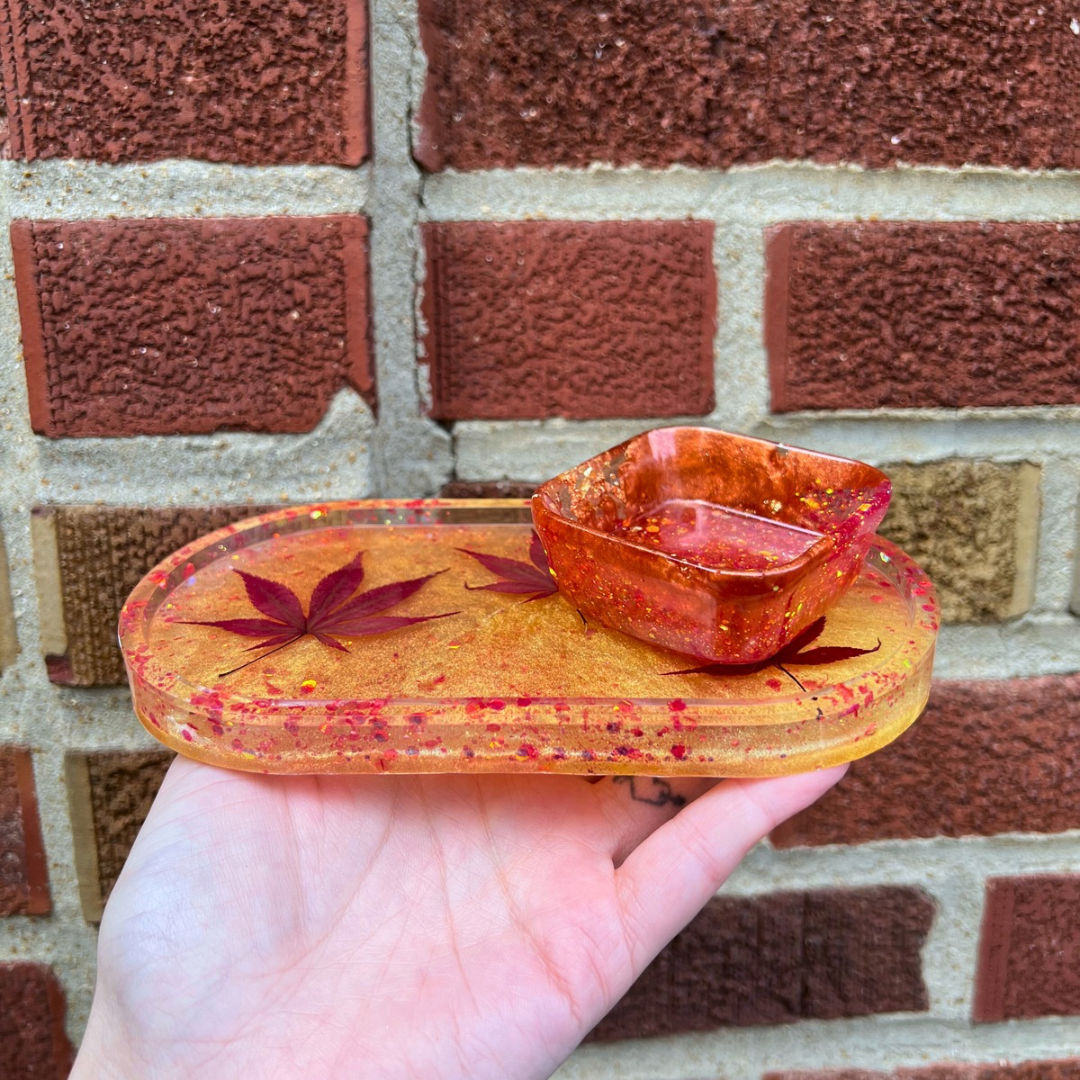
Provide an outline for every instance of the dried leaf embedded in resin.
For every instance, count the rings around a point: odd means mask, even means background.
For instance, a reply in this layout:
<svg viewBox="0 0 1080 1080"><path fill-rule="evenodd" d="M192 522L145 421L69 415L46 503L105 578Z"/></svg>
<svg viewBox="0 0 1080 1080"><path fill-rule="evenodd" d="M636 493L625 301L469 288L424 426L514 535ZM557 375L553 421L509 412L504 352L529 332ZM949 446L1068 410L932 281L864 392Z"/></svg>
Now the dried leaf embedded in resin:
<svg viewBox="0 0 1080 1080"><path fill-rule="evenodd" d="M489 555L462 548L458 549L476 560L490 572L500 576L500 580L486 585L473 586L466 583L465 588L471 590L483 590L509 594L518 594L526 596L528 602L552 595L558 591L558 586L551 572L545 551L538 535L534 532L531 538L529 553L531 564L524 561Z"/></svg>
<svg viewBox="0 0 1080 1080"><path fill-rule="evenodd" d="M267 656L307 635L332 648L345 652L349 651L336 637L352 638L388 632L412 625L457 614L453 612L423 616L383 616L379 614L412 596L437 574L387 584L353 595L363 582L362 551L347 564L321 578L314 588L306 616L297 595L285 585L238 569L234 571L242 578L250 603L267 618L244 618L187 621L188 625L210 626L243 636L264 638L246 650L271 649L248 663ZM239 670L247 664L222 673L222 677Z"/></svg>
<svg viewBox="0 0 1080 1080"><path fill-rule="evenodd" d="M825 628L826 618L821 616L807 627L790 642L773 656L764 660L745 664L727 664L717 663L663 673L669 675L703 674L714 676L751 675L775 666L796 683L802 691L806 689L798 678L788 671L786 665L810 665L819 666L838 662L877 652L881 646L880 638L874 647L864 649L842 646L821 646L811 649L805 648L821 636Z"/></svg>

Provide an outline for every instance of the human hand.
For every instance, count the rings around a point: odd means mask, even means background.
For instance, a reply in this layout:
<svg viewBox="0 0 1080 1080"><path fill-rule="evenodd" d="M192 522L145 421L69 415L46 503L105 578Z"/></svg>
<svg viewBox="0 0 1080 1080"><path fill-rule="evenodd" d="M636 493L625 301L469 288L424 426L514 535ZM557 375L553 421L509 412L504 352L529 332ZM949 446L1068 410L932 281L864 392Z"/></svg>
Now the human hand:
<svg viewBox="0 0 1080 1080"><path fill-rule="evenodd" d="M72 1076L180 1080L230 1077L392 1080L530 1080L549 1076L626 990L660 949L701 909L751 846L777 824L812 802L841 777L843 768L787 778L725 781L606 778L593 785L571 776L268 777L227 772L179 758L174 762L109 901L101 927L97 988L85 1039Z"/></svg>

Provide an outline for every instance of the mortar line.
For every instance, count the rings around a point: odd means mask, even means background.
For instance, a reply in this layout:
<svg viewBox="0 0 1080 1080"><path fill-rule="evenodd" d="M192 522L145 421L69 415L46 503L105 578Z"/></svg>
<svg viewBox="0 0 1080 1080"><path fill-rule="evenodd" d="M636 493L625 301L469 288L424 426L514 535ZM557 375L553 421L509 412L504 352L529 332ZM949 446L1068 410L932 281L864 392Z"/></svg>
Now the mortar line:
<svg viewBox="0 0 1080 1080"><path fill-rule="evenodd" d="M1080 535L1080 455L1071 458L1058 454L1049 454L1041 460L1040 493L1040 508L1035 561L1033 611L1068 610L1074 590L1080 586L1080 566L1078 562L1077 539Z"/></svg>
<svg viewBox="0 0 1080 1080"><path fill-rule="evenodd" d="M774 161L760 165L698 170L677 166L654 170L635 167L539 168L496 169L464 173L449 170L431 176L425 195L427 211L433 219L517 220L540 214L552 218L611 220L635 214L655 218L692 216L717 220L735 220L761 227L789 220L853 220L858 218L922 221L1062 221L1080 218L1080 172L1031 172L971 167L955 170L932 167L901 167L876 171L847 166Z"/></svg>
<svg viewBox="0 0 1080 1080"><path fill-rule="evenodd" d="M175 159L143 164L109 164L77 159L52 159L34 162L6 161L0 163L0 180L9 194L14 218L82 220L165 217L197 218L267 216L317 216L363 212L371 185L371 164L349 167L323 165L299 166L244 166Z"/></svg>
<svg viewBox="0 0 1080 1080"><path fill-rule="evenodd" d="M421 196L421 174L412 159L410 140L413 61L418 31L417 0L392 5L388 0L374 0L371 7L371 29L374 154L370 208L372 219L371 253L372 303L380 419L372 440L376 490L382 495L418 496L435 493L452 473L449 435L427 418L422 409L416 350L417 225Z"/></svg>
<svg viewBox="0 0 1080 1080"><path fill-rule="evenodd" d="M1051 412L1031 410L928 410L924 413L891 410L877 414L767 414L747 420L742 430L761 437L879 463L904 461L918 463L965 457L997 461L1041 461L1052 455L1074 460L1080 434L1080 408L1069 407ZM656 424L645 417L620 420L530 420L512 421L460 420L454 425L461 452L461 472L466 479L506 478L538 481ZM708 416L666 420L664 424L686 423L724 427L728 418L718 409Z"/></svg>

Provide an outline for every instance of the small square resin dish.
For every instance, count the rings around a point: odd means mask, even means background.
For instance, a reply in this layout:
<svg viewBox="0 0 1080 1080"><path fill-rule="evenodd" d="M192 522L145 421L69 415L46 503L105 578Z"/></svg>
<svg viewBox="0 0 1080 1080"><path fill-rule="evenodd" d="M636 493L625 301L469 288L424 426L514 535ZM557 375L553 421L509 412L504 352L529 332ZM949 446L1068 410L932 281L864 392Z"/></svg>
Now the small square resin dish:
<svg viewBox="0 0 1080 1080"><path fill-rule="evenodd" d="M561 593L588 618L658 646L724 664L752 664L774 656L839 600L858 577L875 531L887 509L892 487L884 473L863 463L707 428L674 426L642 434L544 483L532 499L533 517Z"/></svg>

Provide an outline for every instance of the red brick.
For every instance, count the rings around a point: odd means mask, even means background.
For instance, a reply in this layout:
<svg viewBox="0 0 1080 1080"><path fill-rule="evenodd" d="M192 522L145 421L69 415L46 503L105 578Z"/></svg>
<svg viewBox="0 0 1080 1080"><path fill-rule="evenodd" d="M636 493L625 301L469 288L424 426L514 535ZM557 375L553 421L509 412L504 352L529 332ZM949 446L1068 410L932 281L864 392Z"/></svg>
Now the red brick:
<svg viewBox="0 0 1080 1080"><path fill-rule="evenodd" d="M103 0L58 5L50 0L1 0L0 5L0 51L10 132L10 156L27 160L56 157L90 158L112 162L188 158L255 164L317 163L358 164L369 150L366 0L233 0L215 5L204 0L174 0L165 7L151 0L119 5Z"/></svg>
<svg viewBox="0 0 1080 1080"><path fill-rule="evenodd" d="M50 968L34 962L0 963L0 1076L14 1080L64 1080L72 1065L73 1051L64 1029L65 1001L61 986Z"/></svg>
<svg viewBox="0 0 1080 1080"><path fill-rule="evenodd" d="M695 221L440 223L422 226L428 264L423 306L428 329L424 344L431 375L434 417L441 419L515 419L559 416L578 418L697 415L709 412L713 404L713 343L716 313L716 282L712 259L713 224Z"/></svg>
<svg viewBox="0 0 1080 1080"><path fill-rule="evenodd" d="M1080 161L1075 133L1080 117L1075 71L1080 64L1080 40L1071 32L1069 12L1054 4L1040 8L1025 0L977 0L956 6L920 0L895 5L863 0L837 5L805 0L688 0L654 5L631 0L510 4L497 0L420 0L421 34L429 65L417 157L427 168L464 170L522 166L585 166L594 161L661 167L675 163L719 168L780 158L883 167L899 162L954 166L969 163L1030 168L1075 168Z"/></svg>
<svg viewBox="0 0 1080 1080"><path fill-rule="evenodd" d="M1076 344L1080 305L1080 223L821 223L809 222L779 226L767 231L766 337L774 410L1054 405L1080 403L1080 358Z"/></svg>
<svg viewBox="0 0 1080 1080"><path fill-rule="evenodd" d="M922 978L920 952L934 917L934 904L926 894L912 887L884 887L778 894L748 898L723 897L715 899L658 956L621 1001L596 1028L591 1037L602 1041L708 1030L721 1027L787 1023L805 1019L834 1019L892 1012L925 1012L928 996Z"/></svg>
<svg viewBox="0 0 1080 1080"><path fill-rule="evenodd" d="M33 430L51 437L205 433L224 428L250 431L303 432L317 425L336 390L348 383L372 400L373 376L368 340L367 222L360 217L128 220L69 222L14 222L12 236Z"/></svg>
<svg viewBox="0 0 1080 1080"><path fill-rule="evenodd" d="M37 805L30 750L18 747L0 747L0 916L47 914L51 909L47 871L47 865Z"/></svg>
<svg viewBox="0 0 1080 1080"><path fill-rule="evenodd" d="M775 1072L766 1074L761 1080L1080 1080L1080 1060L1072 1059L1061 1061L1031 1061L1011 1064L1002 1062L982 1064L940 1063L918 1068L898 1068L890 1072L882 1072L859 1069Z"/></svg>
<svg viewBox="0 0 1080 1080"><path fill-rule="evenodd" d="M980 940L973 1018L978 1022L1080 1015L1080 918L1080 875L1045 875L992 879L987 886Z"/></svg>
<svg viewBox="0 0 1080 1080"><path fill-rule="evenodd" d="M507 480L499 481L468 481L455 480L446 483L441 490L440 495L445 498L484 499L526 499L530 498L538 486L535 482Z"/></svg>
<svg viewBox="0 0 1080 1080"><path fill-rule="evenodd" d="M849 844L881 839L998 834L1004 832L1052 833L1080 828L1080 674L1007 680L935 682L925 715L887 749L853 763L841 783L813 806L773 831L772 842L779 847L827 844Z"/></svg>
<svg viewBox="0 0 1080 1080"><path fill-rule="evenodd" d="M33 515L35 559L43 623L57 627L61 640L49 645L56 650L45 655L49 678L55 683L82 686L127 684L116 635L120 609L139 580L162 559L206 533L273 508L265 505L159 508L75 506L34 507Z"/></svg>

